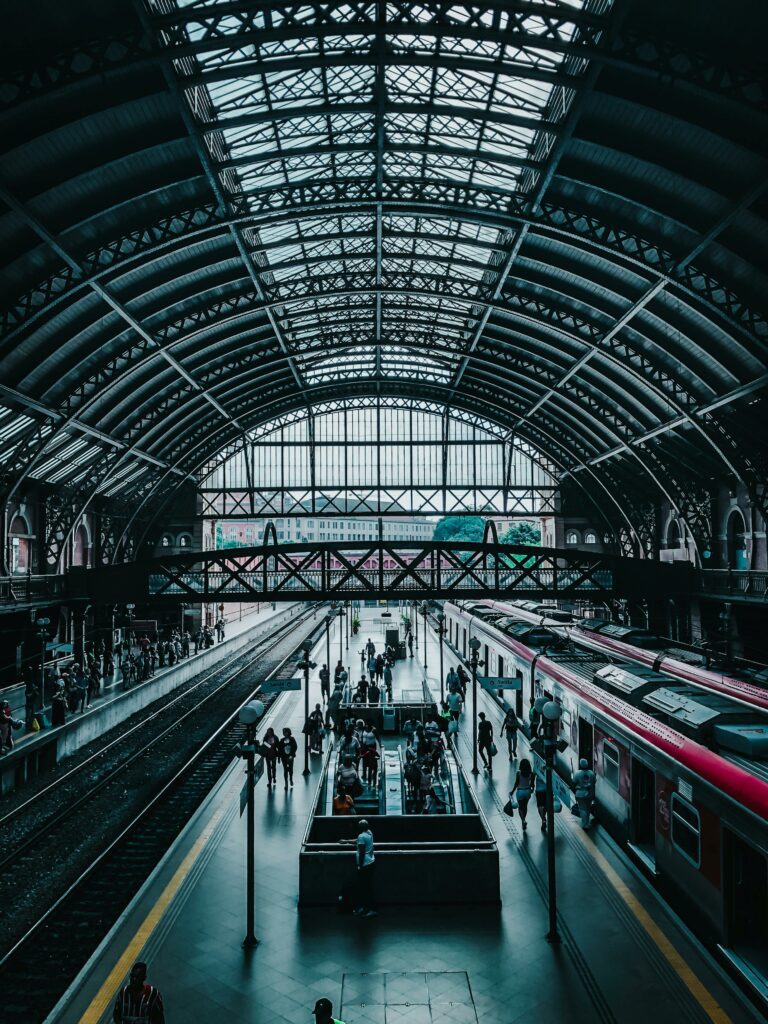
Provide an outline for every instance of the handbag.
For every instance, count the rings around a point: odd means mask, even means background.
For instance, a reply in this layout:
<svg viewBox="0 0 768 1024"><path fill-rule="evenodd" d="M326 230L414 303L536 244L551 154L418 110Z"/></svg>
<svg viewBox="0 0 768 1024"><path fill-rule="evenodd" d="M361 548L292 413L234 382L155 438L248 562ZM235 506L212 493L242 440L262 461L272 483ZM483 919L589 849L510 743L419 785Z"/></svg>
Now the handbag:
<svg viewBox="0 0 768 1024"><path fill-rule="evenodd" d="M447 730L450 735L454 735L458 733L458 722L452 718L448 725L448 730Z"/></svg>
<svg viewBox="0 0 768 1024"><path fill-rule="evenodd" d="M490 748L490 753L492 757L495 757L498 753L498 749L495 743L496 742L492 742Z"/></svg>
<svg viewBox="0 0 768 1024"><path fill-rule="evenodd" d="M512 799L509 799L505 804L503 808L503 813L510 817L514 817L514 805Z"/></svg>
<svg viewBox="0 0 768 1024"><path fill-rule="evenodd" d="M562 803L558 797L554 797L553 802L553 809L554 813L560 813L562 810Z"/></svg>

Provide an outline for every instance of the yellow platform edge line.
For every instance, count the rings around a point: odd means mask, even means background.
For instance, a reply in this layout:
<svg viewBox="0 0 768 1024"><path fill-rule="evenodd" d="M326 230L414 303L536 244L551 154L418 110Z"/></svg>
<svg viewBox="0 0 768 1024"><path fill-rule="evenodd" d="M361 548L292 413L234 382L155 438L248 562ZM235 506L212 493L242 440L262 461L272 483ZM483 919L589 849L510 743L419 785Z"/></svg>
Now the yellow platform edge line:
<svg viewBox="0 0 768 1024"><path fill-rule="evenodd" d="M660 951L675 972L714 1024L733 1024L731 1017L725 1012L704 984L621 878L602 853L592 843L588 843L581 829L576 827L574 833L585 848L598 864L607 879Z"/></svg>
<svg viewBox="0 0 768 1024"><path fill-rule="evenodd" d="M205 847L214 834L225 812L225 808L221 807L216 813L190 849L155 903L144 919L80 1020L80 1024L98 1024L115 998L120 987L125 984L128 973L157 926Z"/></svg>

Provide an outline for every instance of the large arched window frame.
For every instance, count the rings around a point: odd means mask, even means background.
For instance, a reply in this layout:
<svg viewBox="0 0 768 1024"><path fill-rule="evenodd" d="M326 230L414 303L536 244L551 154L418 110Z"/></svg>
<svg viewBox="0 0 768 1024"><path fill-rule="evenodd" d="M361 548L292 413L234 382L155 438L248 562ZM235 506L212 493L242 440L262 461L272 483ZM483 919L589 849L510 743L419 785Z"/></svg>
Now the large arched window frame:
<svg viewBox="0 0 768 1024"><path fill-rule="evenodd" d="M557 483L546 463L532 449L512 439L507 430L494 423L428 402L410 403L385 398L332 403L306 414L282 417L249 433L246 443L222 453L205 468L201 489L204 515L218 518L263 515L370 514L394 509L408 513L441 514L483 512L529 515L554 513Z"/></svg>

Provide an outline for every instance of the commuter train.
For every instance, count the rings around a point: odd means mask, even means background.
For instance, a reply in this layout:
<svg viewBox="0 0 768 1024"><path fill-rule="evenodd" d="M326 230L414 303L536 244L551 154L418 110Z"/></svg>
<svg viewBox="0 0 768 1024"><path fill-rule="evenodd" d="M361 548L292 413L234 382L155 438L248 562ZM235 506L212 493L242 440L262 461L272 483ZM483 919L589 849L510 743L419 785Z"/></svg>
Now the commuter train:
<svg viewBox="0 0 768 1024"><path fill-rule="evenodd" d="M553 645L551 629L530 621L499 618L499 606L444 603L446 639L466 660L472 635L480 640L481 675L516 677L521 683L512 700L518 714L527 720L529 704L542 695L561 704L560 735L569 745L557 758L557 771L568 779L583 756L595 770L598 820L633 856L683 918L763 1000L768 994L768 719L762 710L698 688L644 665L615 665L598 652L579 650L563 635Z"/></svg>
<svg viewBox="0 0 768 1024"><path fill-rule="evenodd" d="M663 645L663 641L639 627L623 626L601 619L574 620L571 613L554 607L527 601L515 602L490 602L482 602L489 610L548 627L560 635L568 633L576 644L606 655L639 663L671 677L720 693L734 700L768 711L768 668L745 670L739 673L731 669L721 672L706 667L706 656Z"/></svg>

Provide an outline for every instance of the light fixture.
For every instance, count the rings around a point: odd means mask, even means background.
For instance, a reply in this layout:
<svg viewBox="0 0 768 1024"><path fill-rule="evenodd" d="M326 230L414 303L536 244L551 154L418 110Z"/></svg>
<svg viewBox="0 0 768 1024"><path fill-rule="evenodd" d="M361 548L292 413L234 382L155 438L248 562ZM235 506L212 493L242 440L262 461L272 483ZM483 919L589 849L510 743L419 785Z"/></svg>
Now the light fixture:
<svg viewBox="0 0 768 1024"><path fill-rule="evenodd" d="M264 705L262 701L258 700L254 700L242 707L239 712L239 719L241 723L247 726L253 725L264 714Z"/></svg>
<svg viewBox="0 0 768 1024"><path fill-rule="evenodd" d="M556 722L561 717L562 711L561 707L556 701L546 701L541 710L544 717L551 722Z"/></svg>

